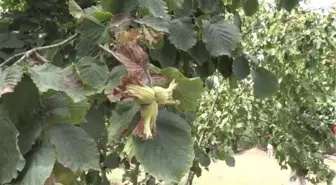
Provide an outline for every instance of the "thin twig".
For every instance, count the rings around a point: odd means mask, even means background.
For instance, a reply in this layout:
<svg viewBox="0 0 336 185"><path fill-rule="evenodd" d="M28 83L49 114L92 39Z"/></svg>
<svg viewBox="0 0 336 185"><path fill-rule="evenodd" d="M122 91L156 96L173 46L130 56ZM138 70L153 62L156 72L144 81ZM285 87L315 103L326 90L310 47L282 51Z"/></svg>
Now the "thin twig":
<svg viewBox="0 0 336 185"><path fill-rule="evenodd" d="M61 42L56 44L50 45L39 47L34 48L24 52L16 54L9 58L7 60L0 64L0 68L1 67L7 64L14 59L20 56L23 56L15 63L19 63L26 59L26 58L30 57L31 54L36 52L50 49L62 46L72 41L78 37L79 35L79 33L76 33L67 39Z"/></svg>

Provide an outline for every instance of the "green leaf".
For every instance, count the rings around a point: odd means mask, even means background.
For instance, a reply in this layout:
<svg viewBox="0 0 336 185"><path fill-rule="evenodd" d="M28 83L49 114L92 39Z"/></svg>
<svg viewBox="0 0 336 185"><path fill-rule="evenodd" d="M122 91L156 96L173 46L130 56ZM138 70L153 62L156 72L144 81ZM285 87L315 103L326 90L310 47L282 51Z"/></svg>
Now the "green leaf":
<svg viewBox="0 0 336 185"><path fill-rule="evenodd" d="M298 5L300 0L280 0L280 6L288 11L291 11L294 7Z"/></svg>
<svg viewBox="0 0 336 185"><path fill-rule="evenodd" d="M73 102L72 99L61 93L55 93L50 96L45 98L42 103L43 103L45 107L44 114L45 112L47 122L51 124L58 124L62 123L75 124L79 124L85 122L85 117L91 105L86 101L78 102Z"/></svg>
<svg viewBox="0 0 336 185"><path fill-rule="evenodd" d="M120 14L128 14L138 6L138 0L122 0L124 1L116 0L102 0L102 6L105 11L108 11L115 15Z"/></svg>
<svg viewBox="0 0 336 185"><path fill-rule="evenodd" d="M13 33L9 32L5 32L7 33L0 33L0 49L7 48L22 48L25 44L26 43L18 39L18 34Z"/></svg>
<svg viewBox="0 0 336 185"><path fill-rule="evenodd" d="M247 59L243 56L238 56L240 57L235 58L234 62L233 60L232 69L233 73L238 80L242 80L246 78L250 73L250 67Z"/></svg>
<svg viewBox="0 0 336 185"><path fill-rule="evenodd" d="M102 36L105 30L105 26L98 20L92 16L85 16L81 26L79 30L81 34L81 38L84 38L95 44L100 43L101 39Z"/></svg>
<svg viewBox="0 0 336 185"><path fill-rule="evenodd" d="M215 11L220 4L220 0L199 0L199 8L205 13L211 13Z"/></svg>
<svg viewBox="0 0 336 185"><path fill-rule="evenodd" d="M116 153L112 153L108 155L105 158L104 162L104 166L108 168L109 169L114 169L119 167L120 161L119 157Z"/></svg>
<svg viewBox="0 0 336 185"><path fill-rule="evenodd" d="M210 53L212 56L229 55L230 55L232 51L236 48L241 39L241 35L237 27L234 25L223 20L222 18L218 17L213 17L210 21L204 20L203 23L203 41L205 44L207 49Z"/></svg>
<svg viewBox="0 0 336 185"><path fill-rule="evenodd" d="M138 0L140 8L141 7L147 8L155 17L164 17L166 15L167 11L167 6L165 1L163 0Z"/></svg>
<svg viewBox="0 0 336 185"><path fill-rule="evenodd" d="M126 101L122 102L118 102L116 106L112 112L110 119L110 126L108 130L109 132L108 139L109 143L110 143L116 140L121 136L123 131L128 128L134 116L139 110L139 105L136 103L132 101Z"/></svg>
<svg viewBox="0 0 336 185"><path fill-rule="evenodd" d="M173 94L174 99L176 99L180 101L180 106L179 104L178 109L185 111L194 111L198 104L198 100L201 96L202 92L204 91L203 84L200 78L186 78L179 70L175 68L170 67L168 68L162 69L161 72L162 73L166 75L169 81L175 79L178 84L178 85Z"/></svg>
<svg viewBox="0 0 336 185"><path fill-rule="evenodd" d="M199 65L201 65L205 62L209 60L211 56L210 55L206 48L205 44L202 41L198 41L195 46L194 46L188 50L188 52L193 59L196 60Z"/></svg>
<svg viewBox="0 0 336 185"><path fill-rule="evenodd" d="M254 90L254 94L256 98L263 99L271 95L277 91L278 89L278 81L276 76L265 68L260 67L255 70L252 71L252 75L254 83L253 86Z"/></svg>
<svg viewBox="0 0 336 185"><path fill-rule="evenodd" d="M235 158L231 156L227 156L226 158L225 156L225 161L227 166L232 167L236 166L235 165Z"/></svg>
<svg viewBox="0 0 336 185"><path fill-rule="evenodd" d="M98 106L92 106L86 116L86 120L85 122L81 124L81 128L87 132L93 139L98 140L105 132L105 121L104 106L102 105Z"/></svg>
<svg viewBox="0 0 336 185"><path fill-rule="evenodd" d="M219 62L217 66L218 71L221 73L224 78L228 78L232 75L233 71L232 67L233 63L233 58L232 58L228 56L225 55L220 57Z"/></svg>
<svg viewBox="0 0 336 185"><path fill-rule="evenodd" d="M142 18L143 19L137 20L136 21L137 23L142 24L143 24L152 28L158 31L169 33L168 26L169 26L168 21L170 21L163 18L154 17L153 15L147 15Z"/></svg>
<svg viewBox="0 0 336 185"><path fill-rule="evenodd" d="M170 22L169 26L169 30L170 34L168 38L175 46L176 48L181 50L186 51L195 45L197 41L197 33L193 26L191 19L187 18L182 18L180 19L176 19Z"/></svg>
<svg viewBox="0 0 336 185"><path fill-rule="evenodd" d="M165 110L160 110L157 118L156 129L157 127L156 134L153 139L144 141L137 137L133 136L133 142L135 151L135 155L137 159L143 166L146 171L158 179L161 179L168 182L179 182L192 165L192 162L194 158L193 141L191 134L191 129L188 123L181 117Z"/></svg>
<svg viewBox="0 0 336 185"><path fill-rule="evenodd" d="M9 183L10 181L18 176L18 171L20 171L24 168L25 162L25 161L22 155L19 150L17 136L18 138L19 133L13 124L8 117L6 110L3 106L0 106L0 133L1 137L0 142L0 183L3 184Z"/></svg>
<svg viewBox="0 0 336 185"><path fill-rule="evenodd" d="M204 167L208 167L211 163L211 159L210 158L206 153L202 152L199 156L199 160L200 164Z"/></svg>
<svg viewBox="0 0 336 185"><path fill-rule="evenodd" d="M99 51L99 47L95 44L92 42L91 42L90 38L82 38L78 41L80 42L75 46L75 48L77 51L77 55L78 57L91 56L95 56L97 55Z"/></svg>
<svg viewBox="0 0 336 185"><path fill-rule="evenodd" d="M28 160L27 165L29 166L25 169L25 173L23 177L19 181L14 184L17 185L43 185L50 175L53 169L56 160L55 149L53 146L47 145L49 146L43 146L36 151Z"/></svg>
<svg viewBox="0 0 336 185"><path fill-rule="evenodd" d="M71 125L67 125L61 124L63 125L55 125L51 128L50 133L50 141L56 148L57 160L64 166L70 168L74 172L80 172L91 169L99 170L99 153L94 140L82 129L78 127Z"/></svg>
<svg viewBox="0 0 336 185"><path fill-rule="evenodd" d="M68 4L69 12L75 19L77 19L78 22L81 22L83 20L84 16L84 12L81 8L76 2L75 0L69 0Z"/></svg>
<svg viewBox="0 0 336 185"><path fill-rule="evenodd" d="M0 98L3 94L15 92L14 91L14 89L16 85L20 82L23 76L23 66L20 66L15 64L7 68L3 71L0 68Z"/></svg>
<svg viewBox="0 0 336 185"><path fill-rule="evenodd" d="M42 128L43 124L42 120L32 117L26 117L25 120L21 120L18 126L17 125L18 129L19 133L20 133L18 137L18 143L20 150L22 154L25 154L31 150L32 146L35 142L35 140L39 137L42 132Z"/></svg>
<svg viewBox="0 0 336 185"><path fill-rule="evenodd" d="M34 67L28 68L30 74L32 79L38 88L42 92L46 92L51 89L56 91L60 91L65 92L68 96L72 98L74 102L80 102L86 100L86 96L89 96L95 94L97 90L88 87L84 87L78 76L74 71L72 65L64 69L54 66L48 63L46 63L42 65L35 65Z"/></svg>
<svg viewBox="0 0 336 185"><path fill-rule="evenodd" d="M83 81L94 87L98 89L102 87L105 83L107 79L108 75L108 71L109 73L107 66L99 61L97 61L94 57L90 57L86 56L88 57L83 57L77 62L77 66L81 79L85 80Z"/></svg>
<svg viewBox="0 0 336 185"><path fill-rule="evenodd" d="M208 62L206 62L201 65L198 65L196 68L196 72L199 77L203 79L204 78L206 78L213 75L215 73L218 63L216 60L211 60Z"/></svg>
<svg viewBox="0 0 336 185"><path fill-rule="evenodd" d="M3 95L3 102L5 107L9 114L11 121L16 124L21 121L23 121L28 117L29 117L34 114L39 110L40 106L39 102L40 98L38 89L36 87L32 81L28 76L25 76L19 83L15 88L15 91L12 93Z"/></svg>
<svg viewBox="0 0 336 185"><path fill-rule="evenodd" d="M77 182L77 177L75 173L73 172L68 168L66 168L57 162L56 163L54 167L53 172L55 175L56 181L61 184L54 184L57 185L79 185L75 182Z"/></svg>
<svg viewBox="0 0 336 185"><path fill-rule="evenodd" d="M171 67L175 65L175 63L174 63L176 59L177 51L173 44L170 43L169 40L166 39L165 38L163 47L159 49L150 50L149 53L151 58L159 62L162 68L167 67Z"/></svg>
<svg viewBox="0 0 336 185"><path fill-rule="evenodd" d="M124 65L120 65L113 68L110 74L110 77L107 84L105 88L105 94L107 94L109 93L120 84L120 78L123 76L127 76L128 73Z"/></svg>
<svg viewBox="0 0 336 185"><path fill-rule="evenodd" d="M251 16L258 11L259 7L259 3L258 0L241 0L241 6L242 6L245 13L245 15L250 16ZM288 0L290 1L292 0Z"/></svg>
<svg viewBox="0 0 336 185"><path fill-rule="evenodd" d="M184 2L184 0L165 0L167 4L168 10L170 12L174 11L179 8L182 8L182 6Z"/></svg>
<svg viewBox="0 0 336 185"><path fill-rule="evenodd" d="M175 16L179 18L182 17L187 17L191 15L193 11L193 3L197 2L193 0L184 0L184 1L181 8L178 8L175 12Z"/></svg>

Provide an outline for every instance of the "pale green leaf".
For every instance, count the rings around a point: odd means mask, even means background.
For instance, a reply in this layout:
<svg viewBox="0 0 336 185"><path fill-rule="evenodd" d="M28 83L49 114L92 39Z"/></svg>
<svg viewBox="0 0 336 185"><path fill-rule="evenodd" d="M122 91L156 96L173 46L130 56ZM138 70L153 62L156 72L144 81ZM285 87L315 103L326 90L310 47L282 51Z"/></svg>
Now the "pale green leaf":
<svg viewBox="0 0 336 185"><path fill-rule="evenodd" d="M105 83L107 79L108 75L108 69L105 63L98 61L93 57L90 57L86 56L88 57L83 57L77 62L77 66L81 79L85 82L94 87L98 89L102 87Z"/></svg>
<svg viewBox="0 0 336 185"><path fill-rule="evenodd" d="M51 173L53 169L56 160L55 149L53 146L46 146L44 145L35 152L28 160L27 164L28 166L23 177L19 181L14 184L17 185L44 185L46 180L47 180Z"/></svg>
<svg viewBox="0 0 336 185"><path fill-rule="evenodd" d="M233 60L232 69L233 73L237 79L238 80L242 80L246 78L250 73L250 67L247 59L243 56L238 56L240 57L235 58L234 62Z"/></svg>
<svg viewBox="0 0 336 185"><path fill-rule="evenodd" d="M194 111L198 104L198 100L201 96L202 92L204 91L203 84L200 78L186 78L179 70L175 68L170 67L161 70L161 73L165 74L169 80L170 81L174 79L175 79L178 84L177 88L174 90L173 95L174 98L180 101L180 105L178 105L178 109L185 111Z"/></svg>
<svg viewBox="0 0 336 185"><path fill-rule="evenodd" d="M109 142L112 142L116 140L121 136L122 132L123 131L128 128L134 116L139 110L139 106L137 103L130 101L125 101L123 102L118 102L116 106L113 110L110 119L110 126L108 130L109 132L108 138Z"/></svg>
<svg viewBox="0 0 336 185"><path fill-rule="evenodd" d="M78 22L82 21L84 17L84 12L81 8L76 2L75 0L69 0L68 4L69 12L75 19L77 19Z"/></svg>
<svg viewBox="0 0 336 185"><path fill-rule="evenodd" d="M139 24L143 24L152 28L158 31L160 31L164 32L169 33L168 26L168 21L170 21L163 18L155 17L152 15L147 15L142 18L143 19L137 20L135 21L139 23Z"/></svg>
<svg viewBox="0 0 336 185"><path fill-rule="evenodd" d="M138 0L140 8L141 7L147 8L155 17L164 17L166 15L167 11L167 6L165 1L163 0Z"/></svg>
<svg viewBox="0 0 336 185"><path fill-rule="evenodd" d="M22 155L19 150L18 142L18 138L19 133L12 122L9 119L6 111L3 106L0 106L0 136L1 134L0 143L0 183L3 184L10 182L10 181L18 176L18 172L22 170L24 168L25 162L25 161Z"/></svg>
<svg viewBox="0 0 336 185"><path fill-rule="evenodd" d="M241 35L237 27L234 25L223 20L222 18L218 17L213 17L210 22L205 20L203 23L203 41L205 44L207 49L210 53L212 56L229 55L230 55L232 51L236 48L241 39Z"/></svg>
<svg viewBox="0 0 336 185"><path fill-rule="evenodd" d="M193 144L193 140L191 136L191 129L188 123L182 118L180 116L165 110L160 110L157 118L156 129L156 135L150 140L141 140L140 138L133 136L133 142L135 151L135 155L137 159L143 166L145 170L156 178L169 182L179 182L192 165L192 162L194 158Z"/></svg>
<svg viewBox="0 0 336 185"><path fill-rule="evenodd" d="M170 34L168 38L175 46L177 48L181 50L186 51L195 45L197 41L197 33L193 26L191 19L187 18L182 18L180 19L176 19L170 22L169 26L169 30Z"/></svg>
<svg viewBox="0 0 336 185"><path fill-rule="evenodd" d="M14 89L16 85L20 82L23 76L23 66L17 65L15 64L11 66L2 71L0 68L0 98L3 94L15 92L14 91Z"/></svg>
<svg viewBox="0 0 336 185"><path fill-rule="evenodd" d="M254 94L256 98L263 99L271 95L276 92L277 92L278 88L278 81L276 76L265 68L260 67L255 70L252 71L252 75L254 83L253 86L254 90Z"/></svg>
<svg viewBox="0 0 336 185"><path fill-rule="evenodd" d="M215 11L219 5L220 4L220 0L199 0L199 6L200 10L201 10L205 13L211 13Z"/></svg>
<svg viewBox="0 0 336 185"><path fill-rule="evenodd" d="M184 2L184 0L165 0L167 4L168 10L169 12L174 11L179 8L182 8L182 6Z"/></svg>
<svg viewBox="0 0 336 185"><path fill-rule="evenodd" d="M74 172L80 172L91 169L99 170L99 153L95 142L84 130L79 127L76 127L72 125L67 125L64 124L60 125L54 125L50 130L50 141L56 148L56 157L59 162L64 166L70 168Z"/></svg>

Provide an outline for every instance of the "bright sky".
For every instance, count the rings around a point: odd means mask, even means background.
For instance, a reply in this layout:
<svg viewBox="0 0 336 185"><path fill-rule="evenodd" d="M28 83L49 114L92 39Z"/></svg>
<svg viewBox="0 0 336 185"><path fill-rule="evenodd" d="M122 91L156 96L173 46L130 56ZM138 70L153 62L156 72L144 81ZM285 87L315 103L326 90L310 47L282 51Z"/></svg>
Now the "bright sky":
<svg viewBox="0 0 336 185"><path fill-rule="evenodd" d="M303 5L301 6L305 8L303 9L319 9L317 8L329 9L332 5L336 6L336 0L308 0L308 1L307 5Z"/></svg>

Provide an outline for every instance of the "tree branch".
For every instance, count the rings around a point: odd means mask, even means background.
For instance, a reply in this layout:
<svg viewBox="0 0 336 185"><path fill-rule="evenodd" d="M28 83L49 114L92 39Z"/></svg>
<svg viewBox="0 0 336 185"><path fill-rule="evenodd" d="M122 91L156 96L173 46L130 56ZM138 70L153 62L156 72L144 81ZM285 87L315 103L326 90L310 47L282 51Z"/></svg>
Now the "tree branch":
<svg viewBox="0 0 336 185"><path fill-rule="evenodd" d="M43 46L34 48L24 52L16 54L9 58L7 60L0 64L0 67L2 67L7 64L14 59L20 56L22 56L19 60L14 63L19 63L26 59L26 58L30 57L30 55L36 52L50 49L59 47L65 45L74 40L79 36L79 33L76 33L67 39L59 43L51 45Z"/></svg>

